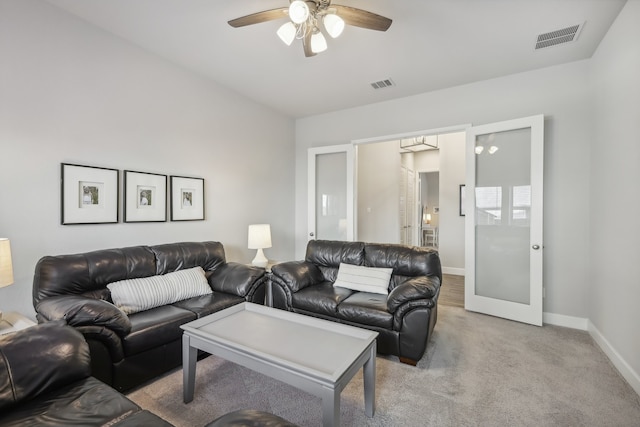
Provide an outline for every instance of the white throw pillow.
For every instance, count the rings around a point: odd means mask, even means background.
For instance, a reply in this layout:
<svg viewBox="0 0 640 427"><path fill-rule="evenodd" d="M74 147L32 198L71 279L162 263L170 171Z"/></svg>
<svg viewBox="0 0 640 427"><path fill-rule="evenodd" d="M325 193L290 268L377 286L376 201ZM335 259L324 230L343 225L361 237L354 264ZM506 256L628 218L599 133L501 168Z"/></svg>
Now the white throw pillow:
<svg viewBox="0 0 640 427"><path fill-rule="evenodd" d="M111 296L114 304L125 313L130 314L179 301L193 297L213 293L207 281L204 270L200 267L193 268L182 270L162 275L133 279L129 279L111 283L107 287L111 292Z"/></svg>
<svg viewBox="0 0 640 427"><path fill-rule="evenodd" d="M339 267L337 278L333 286L346 288L359 291L382 294L388 295L388 288L393 269L391 268L378 268L354 265L341 263Z"/></svg>

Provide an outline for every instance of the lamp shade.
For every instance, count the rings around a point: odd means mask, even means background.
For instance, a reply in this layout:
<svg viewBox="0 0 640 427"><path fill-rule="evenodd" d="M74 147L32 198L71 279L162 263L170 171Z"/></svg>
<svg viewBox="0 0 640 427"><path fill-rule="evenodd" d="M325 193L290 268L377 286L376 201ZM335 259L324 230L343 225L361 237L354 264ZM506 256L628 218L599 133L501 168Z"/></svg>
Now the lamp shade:
<svg viewBox="0 0 640 427"><path fill-rule="evenodd" d="M248 249L259 249L268 248L272 247L271 237L270 226L269 224L255 224L249 225L248 234Z"/></svg>
<svg viewBox="0 0 640 427"><path fill-rule="evenodd" d="M328 14L324 16L323 21L324 26L327 32L332 38L336 38L343 32L345 25L344 20L338 16L334 14Z"/></svg>
<svg viewBox="0 0 640 427"><path fill-rule="evenodd" d="M312 52L317 53L323 52L327 49L327 45L326 40L322 33L319 31L313 33L311 37L311 48Z"/></svg>
<svg viewBox="0 0 640 427"><path fill-rule="evenodd" d="M11 252L10 243L9 239L5 238L0 238L0 287L4 287L13 284L13 273Z"/></svg>
<svg viewBox="0 0 640 427"><path fill-rule="evenodd" d="M287 22L280 27L277 31L277 34L282 41L287 45L290 46L295 38L297 31L296 26L291 22Z"/></svg>
<svg viewBox="0 0 640 427"><path fill-rule="evenodd" d="M297 24L300 24L304 22L308 19L310 12L309 7L305 1L300 0L296 0L290 3L289 10L289 16L292 21Z"/></svg>

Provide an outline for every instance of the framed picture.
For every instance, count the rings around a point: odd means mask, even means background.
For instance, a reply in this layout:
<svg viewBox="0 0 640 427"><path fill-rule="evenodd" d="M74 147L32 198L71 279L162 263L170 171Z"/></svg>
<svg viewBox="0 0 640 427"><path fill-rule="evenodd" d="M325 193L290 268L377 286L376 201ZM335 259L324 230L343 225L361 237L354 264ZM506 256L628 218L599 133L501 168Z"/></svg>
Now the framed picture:
<svg viewBox="0 0 640 427"><path fill-rule="evenodd" d="M115 223L119 222L119 170L113 169L62 163L61 168L61 225Z"/></svg>
<svg viewBox="0 0 640 427"><path fill-rule="evenodd" d="M124 222L163 222L167 220L167 176L158 174L125 170L124 175Z"/></svg>
<svg viewBox="0 0 640 427"><path fill-rule="evenodd" d="M463 184L459 186L459 215L461 216L465 216L465 185Z"/></svg>
<svg viewBox="0 0 640 427"><path fill-rule="evenodd" d="M171 207L171 221L204 220L204 178L193 178L177 176L171 176L170 181L171 191L170 189Z"/></svg>

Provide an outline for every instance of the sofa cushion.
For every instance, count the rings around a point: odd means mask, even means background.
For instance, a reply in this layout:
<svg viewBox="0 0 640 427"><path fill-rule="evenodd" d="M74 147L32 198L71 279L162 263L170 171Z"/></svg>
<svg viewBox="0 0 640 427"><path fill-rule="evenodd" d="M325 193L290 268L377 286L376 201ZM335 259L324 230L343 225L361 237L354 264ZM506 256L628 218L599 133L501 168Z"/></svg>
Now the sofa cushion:
<svg viewBox="0 0 640 427"><path fill-rule="evenodd" d="M312 240L308 242L305 260L321 267L329 267L338 268L340 263L346 263L354 265L364 265L364 259L365 255L364 248L364 243L360 242L328 241L318 240Z"/></svg>
<svg viewBox="0 0 640 427"><path fill-rule="evenodd" d="M157 245L150 247L156 258L156 270L155 274L159 275L200 266L206 271L211 271L226 263L225 253L223 245L219 242L207 241L209 242L188 242Z"/></svg>
<svg viewBox="0 0 640 427"><path fill-rule="evenodd" d="M363 292L382 294L388 294L388 288L393 268L379 268L360 266L343 263L341 263L339 268L337 277L334 286L340 287Z"/></svg>
<svg viewBox="0 0 640 427"><path fill-rule="evenodd" d="M374 326L387 329L392 329L393 325L393 315L387 311L386 295L364 292L356 292L348 297L338 305L337 312L337 317L344 320L351 322L369 326Z"/></svg>
<svg viewBox="0 0 640 427"><path fill-rule="evenodd" d="M192 312L172 305L163 306L130 315L130 319L132 326L131 332L123 340L123 349L126 356L134 354L166 344L174 340L180 339L182 335L181 325L196 319L196 315Z"/></svg>
<svg viewBox="0 0 640 427"><path fill-rule="evenodd" d="M325 282L318 285L308 287L292 294L292 305L294 309L298 309L310 312L332 316L336 315L338 305L354 292L354 291L345 288L333 287L331 282Z"/></svg>
<svg viewBox="0 0 640 427"><path fill-rule="evenodd" d="M171 305L193 312L198 318L200 318L245 301L245 299L235 295L218 292L200 296L177 302Z"/></svg>
<svg viewBox="0 0 640 427"><path fill-rule="evenodd" d="M212 293L203 269L199 266L185 270L182 270L159 276L132 279L115 282L108 285L114 304L124 312L129 314L157 307L193 297Z"/></svg>

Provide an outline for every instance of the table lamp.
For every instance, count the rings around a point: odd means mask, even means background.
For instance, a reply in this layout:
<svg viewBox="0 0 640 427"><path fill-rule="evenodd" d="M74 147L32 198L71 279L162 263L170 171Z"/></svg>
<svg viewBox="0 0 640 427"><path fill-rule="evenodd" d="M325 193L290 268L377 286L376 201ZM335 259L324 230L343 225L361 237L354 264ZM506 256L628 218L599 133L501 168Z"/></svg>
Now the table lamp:
<svg viewBox="0 0 640 427"><path fill-rule="evenodd" d="M0 238L0 288L3 287L8 286L14 283L11 253L10 244L10 240L6 238ZM2 321L2 311L0 311L0 321Z"/></svg>
<svg viewBox="0 0 640 427"><path fill-rule="evenodd" d="M258 249L255 257L252 261L252 265L265 268L268 264L268 260L263 253L263 248L272 248L270 225L268 224L255 224L249 225L248 232L248 249Z"/></svg>

